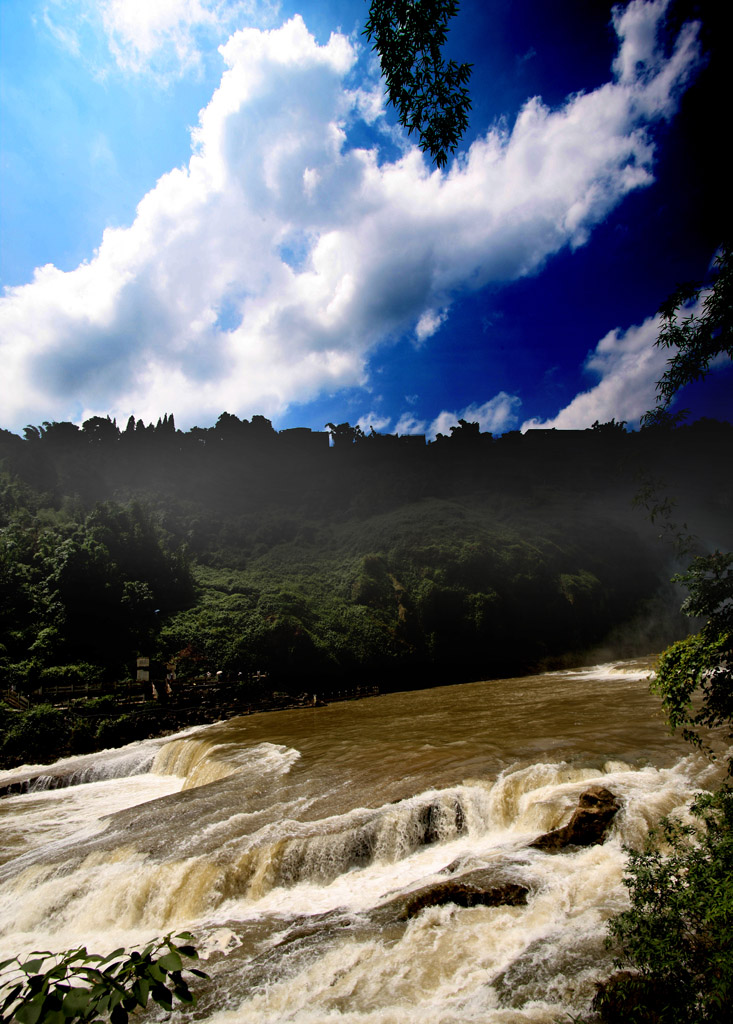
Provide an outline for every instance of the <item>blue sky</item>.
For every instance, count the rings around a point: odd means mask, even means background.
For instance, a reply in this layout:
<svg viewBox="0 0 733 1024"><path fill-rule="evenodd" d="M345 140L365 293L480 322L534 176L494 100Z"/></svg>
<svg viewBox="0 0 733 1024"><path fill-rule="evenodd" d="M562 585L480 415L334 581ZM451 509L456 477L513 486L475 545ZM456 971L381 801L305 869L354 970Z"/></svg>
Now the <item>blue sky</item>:
<svg viewBox="0 0 733 1024"><path fill-rule="evenodd" d="M0 426L19 431L28 423L106 415L152 419L173 412L178 426L211 425L221 412L267 415L278 428L348 421L391 432L444 432L462 416L495 433L538 424L578 429L614 417L634 425L651 403L666 356L654 347L657 308L678 281L703 277L724 231L727 187L714 127L724 105L715 47L721 33L715 4L640 0L616 8L600 0L464 0L449 37L449 55L473 63L471 128L443 174L429 165L384 102L378 67L360 31L368 10L364 0L326 0L301 4L237 0L2 0L0 355ZM730 360L680 398L693 415L731 416Z"/></svg>

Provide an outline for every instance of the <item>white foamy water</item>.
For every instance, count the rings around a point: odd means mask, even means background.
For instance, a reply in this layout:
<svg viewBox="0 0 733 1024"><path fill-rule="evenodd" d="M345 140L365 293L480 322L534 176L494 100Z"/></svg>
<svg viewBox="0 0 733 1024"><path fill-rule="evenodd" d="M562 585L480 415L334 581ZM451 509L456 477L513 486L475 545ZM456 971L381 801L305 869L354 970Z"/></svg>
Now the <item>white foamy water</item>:
<svg viewBox="0 0 733 1024"><path fill-rule="evenodd" d="M715 784L717 769L668 734L647 684L649 662L634 661L560 673L398 694L351 703L249 716L158 742L154 753L128 750L130 766L148 757L149 772L0 800L0 823L10 840L0 872L0 957L37 948L63 949L81 943L101 951L186 927L207 955L211 981L199 984L199 1017L218 1023L350 1024L551 1022L586 1008L597 976L611 968L603 944L606 919L624 905L624 845L638 843L663 814L683 813L694 792ZM551 854L529 847L536 835L567 822L582 792L594 784L610 789L622 805L604 845ZM428 907L412 918L404 912L409 895L461 878L487 888L512 881L528 888L527 905L461 908L453 904Z"/></svg>
<svg viewBox="0 0 733 1024"><path fill-rule="evenodd" d="M4 843L0 851L0 865L38 848L47 848L70 837L76 843L101 831L107 826L107 818L112 813L150 801L180 790L184 780L173 777L161 778L147 774L85 784L48 791L34 791L18 796L9 796L0 801L0 824Z"/></svg>

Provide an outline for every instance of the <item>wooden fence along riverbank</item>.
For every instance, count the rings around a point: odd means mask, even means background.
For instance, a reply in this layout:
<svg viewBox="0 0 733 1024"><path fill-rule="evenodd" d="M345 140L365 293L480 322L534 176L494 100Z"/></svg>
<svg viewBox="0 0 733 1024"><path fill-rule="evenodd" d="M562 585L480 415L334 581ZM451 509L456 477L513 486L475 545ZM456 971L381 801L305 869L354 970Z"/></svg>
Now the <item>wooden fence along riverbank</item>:
<svg viewBox="0 0 733 1024"><path fill-rule="evenodd" d="M201 677L173 684L159 681L147 683L129 680L110 684L80 684L41 686L28 694L23 694L11 689L0 691L0 699L12 709L22 711L41 704L72 707L76 702L111 696L117 706L132 709L156 701L160 707L166 706L182 708L188 705L208 705L235 706L259 711L275 708L315 705L378 695L381 689L375 685L323 689L322 693L303 693L296 695L280 691L265 691L260 682L267 678L259 673L248 680L226 681ZM94 716L97 712L85 709L79 713ZM244 697L245 687L256 691ZM107 715L109 711L99 711L99 715Z"/></svg>

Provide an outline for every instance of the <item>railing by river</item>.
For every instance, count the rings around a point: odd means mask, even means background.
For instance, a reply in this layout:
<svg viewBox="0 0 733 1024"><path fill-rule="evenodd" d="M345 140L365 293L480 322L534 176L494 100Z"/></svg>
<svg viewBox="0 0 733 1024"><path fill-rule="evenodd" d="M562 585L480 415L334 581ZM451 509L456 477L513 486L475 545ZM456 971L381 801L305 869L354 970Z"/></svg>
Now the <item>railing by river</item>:
<svg viewBox="0 0 733 1024"><path fill-rule="evenodd" d="M250 712L300 706L314 706L378 695L381 689L375 684L348 687L309 687L307 691L296 694L277 690L264 689L256 679L233 682L202 676L168 685L162 681L145 683L129 680L110 683L71 683L67 685L41 685L26 694L10 689L0 691L0 697L12 710L23 711L40 704L48 704L58 707L65 706L85 716L106 715L110 712L102 708L97 712L79 706L76 702L110 696L117 707L125 707L144 713L147 708L166 706L180 710L202 706L219 707L231 713L245 714Z"/></svg>

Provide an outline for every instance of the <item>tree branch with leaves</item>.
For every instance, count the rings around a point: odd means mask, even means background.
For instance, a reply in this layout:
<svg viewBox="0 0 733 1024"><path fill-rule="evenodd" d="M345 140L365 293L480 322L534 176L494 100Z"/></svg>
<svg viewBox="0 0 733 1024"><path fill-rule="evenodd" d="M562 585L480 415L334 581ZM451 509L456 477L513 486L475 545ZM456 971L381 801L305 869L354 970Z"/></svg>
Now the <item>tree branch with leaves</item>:
<svg viewBox="0 0 733 1024"><path fill-rule="evenodd" d="M449 22L459 11L458 0L372 0L368 17L363 31L379 56L385 80L388 100L399 113L399 121L407 130L408 134L417 133L421 149L441 168L446 165L449 154L454 152L467 127L471 101L467 87L473 65L444 60L442 49L446 42Z"/></svg>
<svg viewBox="0 0 733 1024"><path fill-rule="evenodd" d="M184 971L199 978L208 978L207 973L184 965L184 959L199 959L195 947L189 944L193 937L186 931L173 936L169 935L147 945L142 951L118 949L104 957L88 953L85 946L60 953L37 951L24 958L16 957L0 962L0 1012L2 1020L13 1020L21 1024L86 1024L108 1018L112 1024L127 1024L129 1014L139 1008L145 1008L151 1000L168 1012L172 1011L175 1000L184 1007L195 1007L196 998L184 976Z"/></svg>
<svg viewBox="0 0 733 1024"><path fill-rule="evenodd" d="M656 407L642 417L642 425L651 426L669 420L668 408L673 399L684 386L706 376L714 359L724 353L733 359L733 245L726 241L720 248L714 262L712 279L709 283L698 282L679 285L660 308L661 326L656 345L673 351L663 375L656 385L658 398ZM691 304L699 299L702 293L707 292L698 313L692 311Z"/></svg>

